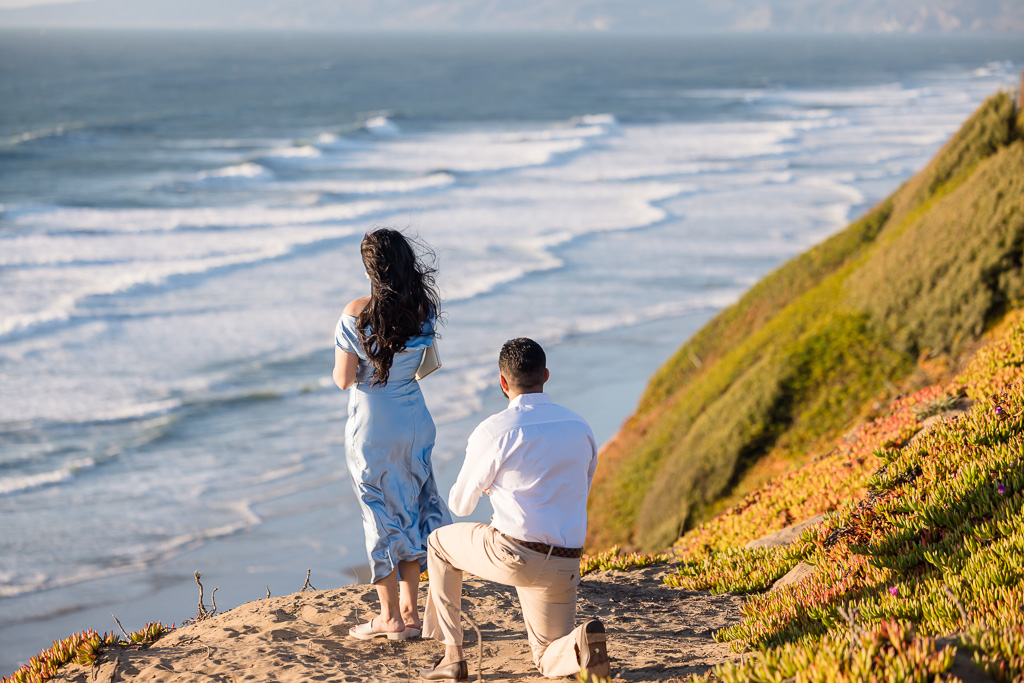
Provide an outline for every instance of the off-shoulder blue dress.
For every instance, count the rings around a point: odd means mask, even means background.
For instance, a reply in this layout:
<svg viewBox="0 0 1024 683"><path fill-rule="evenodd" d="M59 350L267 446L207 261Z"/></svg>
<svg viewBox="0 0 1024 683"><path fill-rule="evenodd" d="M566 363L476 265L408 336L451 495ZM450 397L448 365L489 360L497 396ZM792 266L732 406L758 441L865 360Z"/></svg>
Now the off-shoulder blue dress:
<svg viewBox="0 0 1024 683"><path fill-rule="evenodd" d="M357 381L349 390L348 417L345 432L346 461L360 508L373 583L387 577L401 561L419 561L422 569L426 569L427 537L432 530L452 522L447 506L438 493L431 463L431 455L436 435L435 426L414 376L424 350L433 342L434 322L425 323L422 334L407 341L405 351L395 355L386 387L371 386L373 366L369 362L360 342L356 317L342 314L336 329L336 346L358 357Z"/></svg>

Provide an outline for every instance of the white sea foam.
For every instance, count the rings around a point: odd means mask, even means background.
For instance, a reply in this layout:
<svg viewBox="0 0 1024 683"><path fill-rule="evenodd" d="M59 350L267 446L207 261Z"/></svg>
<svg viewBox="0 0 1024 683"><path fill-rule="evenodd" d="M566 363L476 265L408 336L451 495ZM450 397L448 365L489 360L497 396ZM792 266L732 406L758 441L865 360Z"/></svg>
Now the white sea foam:
<svg viewBox="0 0 1024 683"><path fill-rule="evenodd" d="M705 99L715 99L738 100L749 102L755 101L764 97L769 91L762 89L713 88L711 89L686 89L679 93L685 97Z"/></svg>
<svg viewBox="0 0 1024 683"><path fill-rule="evenodd" d="M389 137L396 136L401 132L400 128L385 116L376 116L367 120L364 124L364 129L369 132L375 135Z"/></svg>
<svg viewBox="0 0 1024 683"><path fill-rule="evenodd" d="M26 131L10 137L7 141L8 145L13 146L32 141L52 137L59 137L70 131L81 128L82 124L78 123L63 123L50 127Z"/></svg>
<svg viewBox="0 0 1024 683"><path fill-rule="evenodd" d="M572 120L573 123L581 124L585 126L613 126L619 124L616 118L613 114L607 113L602 114L594 114L581 116Z"/></svg>
<svg viewBox="0 0 1024 683"><path fill-rule="evenodd" d="M160 209L122 209L60 208L24 214L14 217L15 224L40 227L55 231L150 232L171 231L180 229L225 228L245 228L265 226L306 225L348 221L380 210L382 206L378 201L368 201L305 207L282 207L254 204L231 207L207 207Z"/></svg>
<svg viewBox="0 0 1024 683"><path fill-rule="evenodd" d="M322 152L314 146L308 145L294 146L281 148L273 150L263 156L271 158L294 159L302 159L317 158L322 156Z"/></svg>
<svg viewBox="0 0 1024 683"><path fill-rule="evenodd" d="M537 253L534 260L530 265L518 266L490 263L482 263L476 273L470 272L462 274L454 283L445 288L446 300L453 302L464 301L492 291L499 286L519 280L530 274L558 268L564 263L560 260L546 253Z"/></svg>
<svg viewBox="0 0 1024 683"><path fill-rule="evenodd" d="M345 159L346 168L385 168L407 172L424 173L439 170L463 172L482 172L505 171L546 165L568 154L587 149L594 140L606 137L611 129L607 124L591 125L556 125L545 127L523 127L518 130L476 131L439 133L383 139L373 146L362 150L352 149Z"/></svg>
<svg viewBox="0 0 1024 683"><path fill-rule="evenodd" d="M801 179L800 183L806 186L826 189L842 197L850 204L860 204L864 202L866 198L863 192L839 180L822 176L814 176ZM853 180L849 176L849 174L845 174L848 179Z"/></svg>
<svg viewBox="0 0 1024 683"><path fill-rule="evenodd" d="M117 422L129 420L138 420L165 415L181 407L182 403L181 399L164 399L155 401L143 402L119 407L98 413L89 418L89 422L97 423L110 422Z"/></svg>
<svg viewBox="0 0 1024 683"><path fill-rule="evenodd" d="M270 178L273 174L268 169L261 165L253 162L246 162L209 171L204 171L197 174L198 180L253 180Z"/></svg>
<svg viewBox="0 0 1024 683"><path fill-rule="evenodd" d="M280 468L265 472L255 479L254 483L261 484L287 478L295 475L300 474L306 470L305 466L301 464Z"/></svg>
<svg viewBox="0 0 1024 683"><path fill-rule="evenodd" d="M499 142L518 143L536 141L561 140L577 140L608 135L609 130L608 126L593 124L589 125L579 125L563 128L554 128L535 131L526 131L506 133L497 137Z"/></svg>
<svg viewBox="0 0 1024 683"><path fill-rule="evenodd" d="M455 183L455 177L449 173L440 172L406 179L352 180L323 180L292 183L289 187L296 190L327 193L366 195L402 193L414 192L423 190L443 188Z"/></svg>
<svg viewBox="0 0 1024 683"><path fill-rule="evenodd" d="M326 226L318 230L311 228L299 233L267 240L248 251L228 255L214 254L192 259L149 262L139 261L130 268L113 272L103 278L90 280L82 284L78 290L58 296L51 304L40 310L10 315L0 320L0 339L12 335L20 335L67 322L73 319L84 302L95 298L127 293L142 287L154 288L168 284L172 279L190 276L205 276L225 269L242 266L252 266L259 263L274 260L291 253L294 249L355 234L354 228L332 228Z"/></svg>
<svg viewBox="0 0 1024 683"><path fill-rule="evenodd" d="M39 473L31 474L0 477L0 496L6 496L20 493L43 487L64 483L71 480L81 470L95 467L96 461L91 458L82 458L69 463L58 469Z"/></svg>
<svg viewBox="0 0 1024 683"><path fill-rule="evenodd" d="M26 491L41 487L64 482L71 479L73 475L70 469L63 468L32 475L0 477L0 496Z"/></svg>
<svg viewBox="0 0 1024 683"><path fill-rule="evenodd" d="M316 136L315 143L318 149L335 152L357 149L369 149L375 142L343 137L337 134L324 132Z"/></svg>
<svg viewBox="0 0 1024 683"><path fill-rule="evenodd" d="M371 165L376 158L386 156L388 165L404 171L423 172L439 169L462 172L502 171L547 164L560 155L578 151L585 147L585 140L579 136L569 135L562 137L553 136L540 139L529 139L523 136L508 133L490 134L470 134L449 136L434 136L411 140L402 140L370 152L365 159L356 159L363 165Z"/></svg>
<svg viewBox="0 0 1024 683"><path fill-rule="evenodd" d="M698 294L645 307L637 307L613 316L603 315L582 316L568 323L548 320L553 335L551 340L556 343L570 336L597 334L617 329L626 328L662 319L675 318L700 310L718 310L735 303L744 292L744 288L732 287Z"/></svg>

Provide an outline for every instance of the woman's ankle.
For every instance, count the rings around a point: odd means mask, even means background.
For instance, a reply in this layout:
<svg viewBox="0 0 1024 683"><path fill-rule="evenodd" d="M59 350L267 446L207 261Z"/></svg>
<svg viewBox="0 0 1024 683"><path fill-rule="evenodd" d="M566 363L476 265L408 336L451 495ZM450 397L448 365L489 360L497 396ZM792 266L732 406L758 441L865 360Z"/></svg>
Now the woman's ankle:
<svg viewBox="0 0 1024 683"><path fill-rule="evenodd" d="M403 620L394 618L386 619L382 616L378 615L373 621L372 627L379 633L390 632L398 632L404 630L405 626L405 622Z"/></svg>

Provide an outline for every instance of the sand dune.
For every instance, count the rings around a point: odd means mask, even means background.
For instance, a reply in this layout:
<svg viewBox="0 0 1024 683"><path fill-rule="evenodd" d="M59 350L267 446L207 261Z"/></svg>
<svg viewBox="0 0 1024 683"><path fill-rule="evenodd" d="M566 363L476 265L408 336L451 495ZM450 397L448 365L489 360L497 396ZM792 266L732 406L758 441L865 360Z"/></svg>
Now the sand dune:
<svg viewBox="0 0 1024 683"><path fill-rule="evenodd" d="M116 648L106 649L92 668L69 664L54 681L83 683L125 681L239 681L322 682L419 680L415 672L438 655L442 646L433 640L385 641L357 641L345 636L349 627L373 615L377 599L371 586L362 585L323 591L307 591L247 603L201 622L181 627L146 649ZM669 570L665 567L653 567L627 572L602 572L586 576L580 585L579 618L600 617L607 626L614 678L631 681L658 681L706 671L713 665L737 656L711 638L712 631L738 622L741 597L680 590L663 585L660 577ZM515 592L510 588L467 576L464 604L481 630L483 644L482 673L486 681L544 681L533 666ZM472 681L477 679L480 647L473 629L467 626L467 647ZM421 604L427 587L421 586Z"/></svg>

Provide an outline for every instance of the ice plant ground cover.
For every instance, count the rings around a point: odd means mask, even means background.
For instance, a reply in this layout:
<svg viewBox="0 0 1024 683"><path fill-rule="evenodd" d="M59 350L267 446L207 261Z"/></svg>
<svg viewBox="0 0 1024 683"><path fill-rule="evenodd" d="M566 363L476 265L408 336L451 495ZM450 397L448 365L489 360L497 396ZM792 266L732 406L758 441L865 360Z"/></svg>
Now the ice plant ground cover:
<svg viewBox="0 0 1024 683"><path fill-rule="evenodd" d="M158 622L149 624L138 631L128 634L124 640L112 632L102 635L94 631L84 631L54 642L52 646L31 659L29 663L18 669L9 677L2 677L2 683L43 683L53 677L63 665L72 662L85 666L93 666L102 649L114 647L146 647L173 629Z"/></svg>
<svg viewBox="0 0 1024 683"><path fill-rule="evenodd" d="M714 634L738 651L757 650L758 656L717 667L709 677L729 681L779 681L930 680L949 669L958 650L969 655L974 663L997 681L1024 681L1024 364L1024 324L1016 313L992 342L977 353L961 375L947 385L927 388L893 402L888 412L855 432L829 454L772 483L733 508L682 537L673 548L680 565L665 583L692 589L753 593L743 606L744 621ZM822 511L828 513L824 522L805 531L797 543L783 548L741 549L746 542ZM775 591L764 592L799 561L813 566L813 573L803 581ZM940 411L955 405L968 406L965 412L943 418ZM939 411L939 417L930 430L921 431L922 421Z"/></svg>

